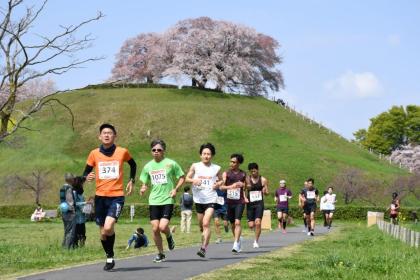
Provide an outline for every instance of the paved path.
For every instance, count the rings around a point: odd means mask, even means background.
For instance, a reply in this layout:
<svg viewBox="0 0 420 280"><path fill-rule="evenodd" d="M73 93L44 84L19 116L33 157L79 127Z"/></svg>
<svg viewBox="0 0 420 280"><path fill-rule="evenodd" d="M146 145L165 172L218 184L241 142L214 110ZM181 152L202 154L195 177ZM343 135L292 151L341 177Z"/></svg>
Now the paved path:
<svg viewBox="0 0 420 280"><path fill-rule="evenodd" d="M291 244L314 238L302 233L302 227L295 227L289 229L287 234L283 234L279 231L275 231L261 235L260 248L256 249L251 248L253 240L249 239L243 241L242 250L240 254L235 255L231 252L232 242L224 242L220 244L210 244L205 260L195 255L199 247L193 247L177 249L171 252L167 252L165 262L157 263L152 262L154 255L147 255L120 260L116 260L116 265L112 272L107 272L103 271L104 261L96 264L85 265L69 268L23 277L18 279L57 279L61 280L70 279L81 279L85 280L96 279L104 280L111 279L127 279L144 280L148 279L159 280L171 279L171 280L188 278L194 276L231 264L239 262L245 259L257 256ZM319 226L316 230L316 235L325 234L327 230Z"/></svg>

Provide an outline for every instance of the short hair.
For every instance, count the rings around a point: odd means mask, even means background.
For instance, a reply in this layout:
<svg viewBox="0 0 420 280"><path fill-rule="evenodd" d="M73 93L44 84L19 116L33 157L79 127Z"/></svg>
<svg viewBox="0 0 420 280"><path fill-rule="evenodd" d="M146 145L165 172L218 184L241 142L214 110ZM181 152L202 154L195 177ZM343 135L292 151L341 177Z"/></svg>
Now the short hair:
<svg viewBox="0 0 420 280"><path fill-rule="evenodd" d="M313 185L314 183L314 179L312 178L311 178L307 179L308 184L310 181Z"/></svg>
<svg viewBox="0 0 420 280"><path fill-rule="evenodd" d="M333 189L331 190L335 189L331 186L329 186L328 189Z"/></svg>
<svg viewBox="0 0 420 280"><path fill-rule="evenodd" d="M144 229L140 227L138 228L137 228L136 232L139 234L144 234Z"/></svg>
<svg viewBox="0 0 420 280"><path fill-rule="evenodd" d="M207 148L208 149L210 150L212 155L214 156L216 153L216 151L214 145L210 143L205 143L207 144L202 144L200 147L200 148L199 152L201 156L203 150Z"/></svg>
<svg viewBox="0 0 420 280"><path fill-rule="evenodd" d="M108 128L112 130L115 135L117 134L116 130L114 126L108 123L105 123L101 125L99 129L100 134L101 133L103 129Z"/></svg>
<svg viewBox="0 0 420 280"><path fill-rule="evenodd" d="M395 198L399 195L398 194L397 192L393 192L392 195L393 198Z"/></svg>
<svg viewBox="0 0 420 280"><path fill-rule="evenodd" d="M259 168L258 164L253 162L251 163L249 163L248 166L248 170L257 169L258 170Z"/></svg>
<svg viewBox="0 0 420 280"><path fill-rule="evenodd" d="M242 164L244 160L244 158L241 154L235 153L231 155L230 158L233 159L231 158L236 158L240 164Z"/></svg>
<svg viewBox="0 0 420 280"><path fill-rule="evenodd" d="M190 187L189 186L185 186L184 188L184 192L188 192L190 189Z"/></svg>
<svg viewBox="0 0 420 280"><path fill-rule="evenodd" d="M152 141L150 145L151 149L152 148L157 145L158 145L158 144L162 146L163 150L166 150L166 143L161 139L156 139Z"/></svg>

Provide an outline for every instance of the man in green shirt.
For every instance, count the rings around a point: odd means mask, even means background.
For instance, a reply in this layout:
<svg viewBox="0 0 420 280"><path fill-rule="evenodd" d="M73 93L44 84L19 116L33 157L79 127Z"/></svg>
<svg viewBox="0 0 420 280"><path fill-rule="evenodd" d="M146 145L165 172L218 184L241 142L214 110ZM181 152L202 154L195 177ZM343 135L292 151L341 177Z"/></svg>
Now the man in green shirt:
<svg viewBox="0 0 420 280"><path fill-rule="evenodd" d="M184 172L178 163L164 156L166 145L163 140L153 140L151 144L151 150L153 159L146 164L141 172L140 179L142 186L140 190L140 195L144 195L149 185L151 188L149 199L149 209L154 241L158 249L158 255L155 257L154 262L162 262L165 258L163 251L163 247L161 233L162 231L166 236L169 250L174 250L175 244L169 228L169 223L172 216L175 200L176 193L185 181Z"/></svg>

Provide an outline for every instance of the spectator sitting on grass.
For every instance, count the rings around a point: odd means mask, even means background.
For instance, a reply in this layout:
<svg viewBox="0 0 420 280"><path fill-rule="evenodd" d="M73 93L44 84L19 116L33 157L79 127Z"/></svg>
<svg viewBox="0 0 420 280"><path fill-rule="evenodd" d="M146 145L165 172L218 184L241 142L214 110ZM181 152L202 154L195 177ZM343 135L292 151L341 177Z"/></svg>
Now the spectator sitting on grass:
<svg viewBox="0 0 420 280"><path fill-rule="evenodd" d="M133 233L133 234L129 240L128 239L128 244L126 248L127 251L131 246L133 242L135 242L134 247L135 248L147 247L148 245L148 239L146 235L144 233L144 229L140 227Z"/></svg>
<svg viewBox="0 0 420 280"><path fill-rule="evenodd" d="M37 204L36 210L35 208L33 215L32 213L31 217L31 221L40 221L44 218L46 213L43 210L40 204Z"/></svg>

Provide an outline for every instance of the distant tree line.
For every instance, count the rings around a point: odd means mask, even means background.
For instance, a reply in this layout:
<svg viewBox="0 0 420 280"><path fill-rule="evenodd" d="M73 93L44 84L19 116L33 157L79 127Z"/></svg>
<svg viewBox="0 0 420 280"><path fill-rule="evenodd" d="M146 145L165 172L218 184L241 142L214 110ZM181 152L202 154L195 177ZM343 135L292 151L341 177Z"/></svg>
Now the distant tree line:
<svg viewBox="0 0 420 280"><path fill-rule="evenodd" d="M143 82L148 83L158 83L163 77L171 77L177 79L187 78L191 80L191 85L200 88L207 88L211 87L221 91L225 90L242 92L252 96L261 95L270 91L277 91L284 86L282 73L275 67L283 61L277 51L279 44L274 38L258 32L252 28L245 26L221 20L216 20L206 17L182 20L161 34L155 33L142 33L135 37L127 39L116 56L116 62L112 71L111 81L119 81L127 83Z"/></svg>

